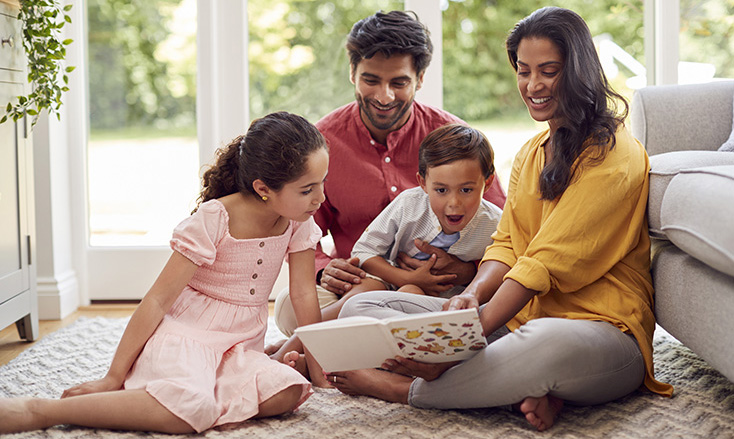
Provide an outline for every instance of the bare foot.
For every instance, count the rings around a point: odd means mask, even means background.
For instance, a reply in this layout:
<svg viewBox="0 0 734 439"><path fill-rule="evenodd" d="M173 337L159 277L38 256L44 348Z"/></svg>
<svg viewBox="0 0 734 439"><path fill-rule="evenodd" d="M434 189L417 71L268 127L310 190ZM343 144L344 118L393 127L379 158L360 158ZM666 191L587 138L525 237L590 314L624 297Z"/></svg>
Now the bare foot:
<svg viewBox="0 0 734 439"><path fill-rule="evenodd" d="M398 374L382 370L374 369L366 369L344 372L337 372L328 374L327 378L330 383L339 390L348 395L363 395L370 396L390 402L408 403L408 394L413 378Z"/></svg>
<svg viewBox="0 0 734 439"><path fill-rule="evenodd" d="M264 353L269 356L273 356L272 355L277 353L282 346L286 343L287 339L283 339L271 344L265 346Z"/></svg>
<svg viewBox="0 0 734 439"><path fill-rule="evenodd" d="M292 367L304 376L305 378L310 379L306 362L305 355L300 353L296 351L291 351L286 353L283 357L281 362Z"/></svg>
<svg viewBox="0 0 734 439"><path fill-rule="evenodd" d="M539 431L544 431L550 428L563 407L563 400L549 395L538 398L532 397L527 397L520 403L519 407L520 411L524 414L527 421Z"/></svg>
<svg viewBox="0 0 734 439"><path fill-rule="evenodd" d="M10 433L26 431L42 428L44 426L35 424L30 408L31 398L2 398L0 401L0 433Z"/></svg>

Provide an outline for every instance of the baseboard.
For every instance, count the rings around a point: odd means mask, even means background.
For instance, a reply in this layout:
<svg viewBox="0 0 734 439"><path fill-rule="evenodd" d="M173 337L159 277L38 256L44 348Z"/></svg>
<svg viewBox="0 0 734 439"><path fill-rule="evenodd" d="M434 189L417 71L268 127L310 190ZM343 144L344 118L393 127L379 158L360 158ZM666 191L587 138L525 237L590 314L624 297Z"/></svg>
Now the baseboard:
<svg viewBox="0 0 734 439"><path fill-rule="evenodd" d="M37 277L37 284L38 301L39 317L40 320L51 320L62 319L76 310L80 306L79 297L79 283L75 271L70 270L56 277Z"/></svg>

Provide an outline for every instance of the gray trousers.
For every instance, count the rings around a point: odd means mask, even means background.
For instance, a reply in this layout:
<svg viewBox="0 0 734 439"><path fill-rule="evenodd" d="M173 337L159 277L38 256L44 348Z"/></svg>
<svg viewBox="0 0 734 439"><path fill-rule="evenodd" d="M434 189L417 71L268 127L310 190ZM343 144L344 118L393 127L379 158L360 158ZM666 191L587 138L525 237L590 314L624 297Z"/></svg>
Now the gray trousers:
<svg viewBox="0 0 734 439"><path fill-rule="evenodd" d="M573 405L590 405L603 403L625 396L641 386L645 375L644 360L635 339L606 322L557 318L540 318L529 322L512 332L504 327L487 338L489 345L475 356L451 368L440 377L429 382L417 377L411 385L408 401L413 406L423 408L452 409L506 406L520 402L527 397L555 396ZM386 291L361 293L345 303L339 317L366 315L382 319L407 314L439 311L447 299Z"/></svg>

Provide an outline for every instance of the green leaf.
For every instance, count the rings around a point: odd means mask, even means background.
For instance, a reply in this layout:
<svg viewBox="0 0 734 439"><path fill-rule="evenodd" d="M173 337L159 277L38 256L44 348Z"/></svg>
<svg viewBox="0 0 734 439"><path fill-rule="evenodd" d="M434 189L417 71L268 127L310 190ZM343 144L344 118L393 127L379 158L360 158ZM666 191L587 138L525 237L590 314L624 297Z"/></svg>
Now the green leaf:
<svg viewBox="0 0 734 439"><path fill-rule="evenodd" d="M66 39L62 41L63 46L64 45L68 45L72 43L73 41L73 39Z"/></svg>

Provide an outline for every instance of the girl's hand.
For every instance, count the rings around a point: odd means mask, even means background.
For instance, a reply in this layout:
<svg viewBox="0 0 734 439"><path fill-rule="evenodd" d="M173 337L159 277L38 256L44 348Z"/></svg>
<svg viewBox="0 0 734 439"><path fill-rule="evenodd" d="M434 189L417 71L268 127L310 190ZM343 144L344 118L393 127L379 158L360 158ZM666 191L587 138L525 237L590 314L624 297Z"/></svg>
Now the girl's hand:
<svg viewBox="0 0 734 439"><path fill-rule="evenodd" d="M447 370L459 363L459 361L443 363L427 363L419 362L402 357L398 356L393 359L386 360L380 367L395 373L413 377L420 377L427 381L432 381L438 378Z"/></svg>
<svg viewBox="0 0 734 439"><path fill-rule="evenodd" d="M326 373L322 371L321 375L315 374L313 374L318 376L312 376L311 379L312 384L314 387L325 388L333 388L333 386L328 380Z"/></svg>
<svg viewBox="0 0 734 439"><path fill-rule="evenodd" d="M64 398L88 394L119 390L123 387L121 382L106 375L104 378L97 380L84 383L73 387L64 391L61 397L62 399Z"/></svg>
<svg viewBox="0 0 734 439"><path fill-rule="evenodd" d="M458 310L465 309L478 308L479 304L477 298L472 294L463 293L452 297L447 301L443 305L443 311L452 310Z"/></svg>

